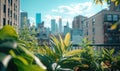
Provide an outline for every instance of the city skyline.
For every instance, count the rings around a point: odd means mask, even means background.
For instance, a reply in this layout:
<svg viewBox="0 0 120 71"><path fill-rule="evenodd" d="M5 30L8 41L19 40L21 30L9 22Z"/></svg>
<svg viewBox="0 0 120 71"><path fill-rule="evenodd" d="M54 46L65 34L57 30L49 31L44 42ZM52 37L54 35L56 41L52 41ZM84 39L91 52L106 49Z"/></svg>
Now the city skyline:
<svg viewBox="0 0 120 71"><path fill-rule="evenodd" d="M63 22L63 26L65 25L67 21L70 23L70 27L71 27L73 18L78 15L81 15L89 17L95 14L105 8L107 8L107 5L106 4L100 5L95 5L93 2L93 0L74 0L76 1L72 0L63 0L65 1L59 0L50 0L49 2L46 0L42 1L44 0L30 0L32 1L26 0L21 0L21 7L20 7L21 9L19 10L28 12L28 18L30 19L31 23L32 23L36 24L35 19L36 19L35 16L36 13L41 13L42 22L43 20L45 23L45 27L50 27L51 18L52 19L56 19L57 24L60 17L61 19L62 17Z"/></svg>

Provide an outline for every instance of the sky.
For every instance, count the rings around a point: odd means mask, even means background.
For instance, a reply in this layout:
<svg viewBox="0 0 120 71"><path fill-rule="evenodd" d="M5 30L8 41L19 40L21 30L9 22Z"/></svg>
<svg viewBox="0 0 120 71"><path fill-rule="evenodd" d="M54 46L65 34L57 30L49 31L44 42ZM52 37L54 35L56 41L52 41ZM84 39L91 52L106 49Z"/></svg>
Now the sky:
<svg viewBox="0 0 120 71"><path fill-rule="evenodd" d="M93 15L97 13L103 9L107 8L107 5L105 3L102 5L98 5L94 4L93 0L20 0L20 9L21 13L23 11L28 12L28 17L30 20L31 24L35 24L36 23L35 19L36 13L41 13L42 22L43 20L45 23L45 27L50 27L51 23L51 19L56 19L57 24L58 23L58 19L61 18L62 18L63 24L63 26L66 25L66 24L68 20L70 27L71 27L73 19L75 16L82 15L87 17L91 17Z"/></svg>

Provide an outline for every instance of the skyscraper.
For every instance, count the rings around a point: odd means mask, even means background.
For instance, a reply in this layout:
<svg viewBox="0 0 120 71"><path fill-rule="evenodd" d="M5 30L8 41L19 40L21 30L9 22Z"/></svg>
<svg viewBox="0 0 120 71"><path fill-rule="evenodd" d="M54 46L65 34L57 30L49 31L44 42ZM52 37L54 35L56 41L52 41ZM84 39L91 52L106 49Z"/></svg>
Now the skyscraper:
<svg viewBox="0 0 120 71"><path fill-rule="evenodd" d="M20 19L20 28L24 27L22 26L26 24L27 26L28 24L28 13L26 12L21 12L20 15L21 16Z"/></svg>
<svg viewBox="0 0 120 71"><path fill-rule="evenodd" d="M0 28L1 28L6 25L9 25L19 27L19 23L20 13L20 0L0 0Z"/></svg>
<svg viewBox="0 0 120 71"><path fill-rule="evenodd" d="M77 15L79 16L74 17L74 19L72 23L72 28L77 29L81 29L82 31L83 27L83 21L87 18L81 15Z"/></svg>
<svg viewBox="0 0 120 71"><path fill-rule="evenodd" d="M70 31L69 24L68 21L64 27L64 35L68 34L66 33L70 33Z"/></svg>
<svg viewBox="0 0 120 71"><path fill-rule="evenodd" d="M56 33L56 20L55 19L51 19L51 33L54 34Z"/></svg>
<svg viewBox="0 0 120 71"><path fill-rule="evenodd" d="M62 18L59 18L59 33L62 33Z"/></svg>
<svg viewBox="0 0 120 71"><path fill-rule="evenodd" d="M73 45L76 45L77 43L77 45L82 42L83 34L83 24L85 23L83 23L86 18L87 17L81 16L83 15L79 15L75 17L74 18L72 24L71 38L73 38L71 40L73 41ZM79 39L78 40L78 38L79 38Z"/></svg>
<svg viewBox="0 0 120 71"><path fill-rule="evenodd" d="M36 13L36 28L38 28L38 26L41 22L41 13Z"/></svg>

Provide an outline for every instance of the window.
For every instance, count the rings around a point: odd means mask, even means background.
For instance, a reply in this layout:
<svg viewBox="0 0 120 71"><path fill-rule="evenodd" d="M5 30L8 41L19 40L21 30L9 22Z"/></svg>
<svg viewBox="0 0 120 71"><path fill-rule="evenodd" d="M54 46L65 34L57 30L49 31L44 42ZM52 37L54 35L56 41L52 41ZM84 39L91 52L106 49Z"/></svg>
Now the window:
<svg viewBox="0 0 120 71"><path fill-rule="evenodd" d="M8 18L10 15L10 9L8 7Z"/></svg>
<svg viewBox="0 0 120 71"><path fill-rule="evenodd" d="M10 24L8 19L8 26Z"/></svg>
<svg viewBox="0 0 120 71"><path fill-rule="evenodd" d="M14 3L14 11L16 11L16 7Z"/></svg>
<svg viewBox="0 0 120 71"><path fill-rule="evenodd" d="M113 15L113 21L118 21L118 15Z"/></svg>
<svg viewBox="0 0 120 71"><path fill-rule="evenodd" d="M15 18L15 12L14 14L14 20Z"/></svg>
<svg viewBox="0 0 120 71"><path fill-rule="evenodd" d="M94 35L95 33L95 28L93 26L92 31Z"/></svg>
<svg viewBox="0 0 120 71"><path fill-rule="evenodd" d="M3 10L4 8L3 12L6 13L6 5L4 5L4 7Z"/></svg>
<svg viewBox="0 0 120 71"><path fill-rule="evenodd" d="M12 9L11 11L10 14L11 12L10 16L12 17Z"/></svg>
<svg viewBox="0 0 120 71"><path fill-rule="evenodd" d="M107 15L107 21L112 21L112 15Z"/></svg>
<svg viewBox="0 0 120 71"><path fill-rule="evenodd" d="M6 24L6 20L7 19L3 18L3 26L7 25Z"/></svg>
<svg viewBox="0 0 120 71"><path fill-rule="evenodd" d="M95 19L92 19L92 23L94 26L95 22Z"/></svg>
<svg viewBox="0 0 120 71"><path fill-rule="evenodd" d="M11 27L12 26L12 22L10 22Z"/></svg>
<svg viewBox="0 0 120 71"><path fill-rule="evenodd" d="M16 16L16 21L17 19L17 14Z"/></svg>
<svg viewBox="0 0 120 71"><path fill-rule="evenodd" d="M87 29L89 25L87 21L86 24Z"/></svg>
<svg viewBox="0 0 120 71"><path fill-rule="evenodd" d="M105 15L105 21L108 22L114 22L119 20L119 15L117 14L109 14Z"/></svg>
<svg viewBox="0 0 120 71"><path fill-rule="evenodd" d="M8 0L8 3L11 3L11 0Z"/></svg>
<svg viewBox="0 0 120 71"><path fill-rule="evenodd" d="M11 7L12 5L12 0L11 1Z"/></svg>

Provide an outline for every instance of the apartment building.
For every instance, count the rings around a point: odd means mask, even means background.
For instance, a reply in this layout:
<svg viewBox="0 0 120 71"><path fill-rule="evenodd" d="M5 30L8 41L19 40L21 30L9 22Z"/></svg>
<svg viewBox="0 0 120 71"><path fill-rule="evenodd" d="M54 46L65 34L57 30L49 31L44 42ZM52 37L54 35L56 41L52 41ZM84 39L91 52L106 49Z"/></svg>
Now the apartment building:
<svg viewBox="0 0 120 71"><path fill-rule="evenodd" d="M1 28L6 25L16 26L18 28L19 27L20 19L19 20L20 16L20 0L0 0L0 28Z"/></svg>
<svg viewBox="0 0 120 71"><path fill-rule="evenodd" d="M108 43L106 44L111 43L120 43L120 25L119 21L120 17L120 11L108 10L104 9L106 10L103 10L89 18L85 20L84 25L84 36L89 38L87 39L91 41L92 41L93 44L103 44ZM115 29L111 29L111 26L116 23L117 23L117 27Z"/></svg>

